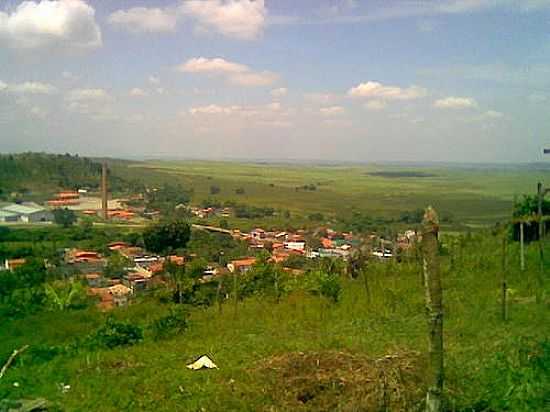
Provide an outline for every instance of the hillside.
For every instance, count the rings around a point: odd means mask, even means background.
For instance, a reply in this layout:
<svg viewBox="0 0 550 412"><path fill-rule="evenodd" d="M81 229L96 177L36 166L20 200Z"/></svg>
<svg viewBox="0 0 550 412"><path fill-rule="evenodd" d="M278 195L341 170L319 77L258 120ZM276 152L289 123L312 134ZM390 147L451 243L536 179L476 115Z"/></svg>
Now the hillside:
<svg viewBox="0 0 550 412"><path fill-rule="evenodd" d="M74 189L82 187L93 189L99 188L101 177L101 165L99 161L77 155L63 154L29 153L0 155L0 194L5 196L12 192L23 194L30 194L34 196L40 196L40 194L61 189ZM120 190L128 186L128 182L115 175L110 175L110 185L113 190Z"/></svg>

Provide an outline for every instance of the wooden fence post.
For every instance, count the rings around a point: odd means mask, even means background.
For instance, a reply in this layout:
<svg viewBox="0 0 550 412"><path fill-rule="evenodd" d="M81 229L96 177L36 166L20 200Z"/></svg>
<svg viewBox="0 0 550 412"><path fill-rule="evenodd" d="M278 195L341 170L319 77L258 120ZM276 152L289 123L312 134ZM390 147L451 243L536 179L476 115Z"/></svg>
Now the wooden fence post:
<svg viewBox="0 0 550 412"><path fill-rule="evenodd" d="M432 207L428 207L425 212L423 222L422 240L423 266L427 317L429 330L429 385L426 397L426 412L440 412L442 408L442 399L444 376L443 319L442 291L438 252L439 247L438 242L439 220L436 212Z"/></svg>
<svg viewBox="0 0 550 412"><path fill-rule="evenodd" d="M524 221L520 222L520 265L521 271L525 271L525 258L524 233Z"/></svg>
<svg viewBox="0 0 550 412"><path fill-rule="evenodd" d="M502 308L502 317L503 321L507 321L508 317L507 291L507 248L508 242L506 226L505 228L503 240L502 249L502 302L501 300Z"/></svg>

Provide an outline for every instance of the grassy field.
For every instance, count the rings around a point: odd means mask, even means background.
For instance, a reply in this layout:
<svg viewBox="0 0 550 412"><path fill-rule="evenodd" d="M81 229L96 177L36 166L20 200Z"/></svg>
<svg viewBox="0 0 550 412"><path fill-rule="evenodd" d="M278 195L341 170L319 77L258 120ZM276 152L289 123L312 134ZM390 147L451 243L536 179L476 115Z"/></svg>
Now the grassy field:
<svg viewBox="0 0 550 412"><path fill-rule="evenodd" d="M169 340L154 341L147 334L142 344L110 350L82 350L48 360L23 355L0 382L0 399L7 397L12 399L44 397L68 411L94 410L103 411L153 410L158 411L207 411L366 410L352 408L368 401L356 386L355 377L370 373L364 362L362 371L344 361L350 359L379 359L387 354L424 364L427 347L427 332L419 267L413 262L393 265L373 265L366 272L370 285L370 301L361 278L354 281L344 280L343 298L336 304L299 292L291 293L278 303L269 298L253 297L235 306L229 300L220 313L216 307L191 309L189 330ZM549 339L548 304L537 305L532 300L537 269L536 244L529 247L527 272L520 273L517 244L509 249L510 321L500 320L499 291L501 257L498 238L477 236L453 251L454 260L445 257L443 269L445 310L446 394L451 409L462 411L504 409L471 409L482 401L504 398L509 384L517 385L516 391L527 389L521 385L531 385L513 359L527 342ZM5 359L13 349L25 345L65 345L80 341L102 324L107 315L91 309L62 312L43 312L26 318L2 321L0 332L0 359ZM129 307L115 310L112 316L143 325L165 312L166 307L153 300L146 300ZM219 370L191 372L184 365L205 353L209 354L219 366ZM411 366L419 378L407 381L420 395L425 390L422 366ZM317 360L299 369L279 359L305 359ZM62 383L71 387L64 394L59 387ZM388 401L399 402L393 392ZM529 396L539 393L529 386ZM304 403L303 394L310 394Z"/></svg>
<svg viewBox="0 0 550 412"><path fill-rule="evenodd" d="M403 211L433 205L442 213L451 213L454 220L473 225L490 223L508 218L514 197L534 192L538 181L550 180L550 170L521 167L475 167L471 168L434 166L429 167L376 165L360 166L333 166L193 161L157 161L131 164L117 171L138 177L155 176L155 183L162 181L162 174L170 181L177 181L194 190L193 202L199 202L204 199L211 198L287 210L304 217L313 212L320 212L329 216L349 214L353 209L373 216L396 217ZM209 191L212 185L219 186L222 191L213 197ZM295 188L312 184L317 187L314 191ZM236 188L243 188L245 192L242 196L235 193Z"/></svg>

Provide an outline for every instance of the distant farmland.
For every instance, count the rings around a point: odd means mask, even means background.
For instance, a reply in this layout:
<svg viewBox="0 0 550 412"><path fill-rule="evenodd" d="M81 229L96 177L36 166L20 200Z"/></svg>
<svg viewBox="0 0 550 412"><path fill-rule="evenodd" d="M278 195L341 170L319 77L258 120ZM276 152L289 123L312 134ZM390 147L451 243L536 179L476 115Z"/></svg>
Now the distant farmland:
<svg viewBox="0 0 550 412"><path fill-rule="evenodd" d="M118 173L126 173L135 178L147 177L159 185L162 181L178 182L193 190L193 203L209 198L289 210L295 215L306 216L311 213L318 212L333 216L359 211L372 216L398 216L401 212L432 205L442 212L448 213L463 223L475 225L491 223L508 218L514 197L535 192L537 180L550 180L550 171L533 169L527 167L507 168L414 167L375 165L363 166L335 165L329 166L201 161L152 161L130 164L118 169ZM210 186L218 186L221 192L210 195ZM243 189L244 193L237 194L237 189Z"/></svg>

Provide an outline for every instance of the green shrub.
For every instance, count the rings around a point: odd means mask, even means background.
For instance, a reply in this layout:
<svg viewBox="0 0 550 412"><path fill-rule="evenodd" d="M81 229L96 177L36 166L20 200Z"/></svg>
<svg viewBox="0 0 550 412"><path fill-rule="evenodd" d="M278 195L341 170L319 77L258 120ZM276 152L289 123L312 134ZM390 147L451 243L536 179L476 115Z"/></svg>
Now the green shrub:
<svg viewBox="0 0 550 412"><path fill-rule="evenodd" d="M110 349L121 346L129 346L140 342L143 338L143 330L140 326L125 322L119 322L110 317L103 326L96 331L93 335L91 335L88 342L90 347L101 347Z"/></svg>
<svg viewBox="0 0 550 412"><path fill-rule="evenodd" d="M163 339L180 334L186 330L188 326L188 318L189 314L185 309L180 306L172 306L169 310L168 315L159 318L151 323L150 328L152 335L155 340Z"/></svg>
<svg viewBox="0 0 550 412"><path fill-rule="evenodd" d="M550 340L535 342L520 339L513 343L513 349L499 351L487 362L478 377L481 394L480 398L473 406L473 410L504 411L513 411L522 412L546 410L549 405L550 383Z"/></svg>

